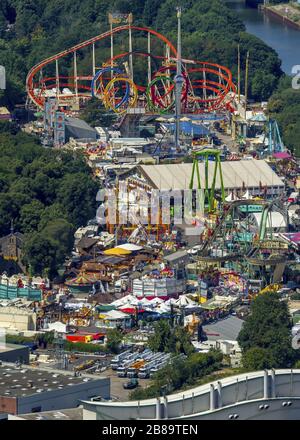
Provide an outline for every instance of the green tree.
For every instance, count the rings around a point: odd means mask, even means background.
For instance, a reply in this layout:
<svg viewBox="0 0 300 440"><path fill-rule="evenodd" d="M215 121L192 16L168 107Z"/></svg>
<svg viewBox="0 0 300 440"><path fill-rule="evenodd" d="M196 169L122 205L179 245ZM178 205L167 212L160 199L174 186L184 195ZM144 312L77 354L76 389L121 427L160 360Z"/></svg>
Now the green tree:
<svg viewBox="0 0 300 440"><path fill-rule="evenodd" d="M48 239L55 245L56 249L56 257L59 265L64 262L65 256L70 253L73 247L74 239L74 229L73 225L69 223L64 219L57 218L49 222L41 232L44 237Z"/></svg>
<svg viewBox="0 0 300 440"><path fill-rule="evenodd" d="M243 367L250 371L261 370L268 368L270 369L274 362L271 351L265 348L258 347L254 347L247 350L244 354L242 360Z"/></svg>
<svg viewBox="0 0 300 440"><path fill-rule="evenodd" d="M107 343L106 345L109 350L113 353L115 353L115 354L119 352L121 343L123 339L123 336L119 329L109 329L107 332Z"/></svg>
<svg viewBox="0 0 300 440"><path fill-rule="evenodd" d="M259 354L257 365L263 364L273 368L287 367L291 366L295 358L295 352L291 346L291 332L292 322L288 310L287 303L280 300L280 295L272 293L267 293L257 297L251 304L251 313L245 322L238 336L238 341L243 353L243 365L254 365L253 356L253 351L247 356L248 350L261 349L255 354Z"/></svg>
<svg viewBox="0 0 300 440"><path fill-rule="evenodd" d="M192 344L190 335L186 329L182 327L178 326L174 328L170 325L169 321L165 320L160 320L155 324L154 328L155 330L154 335L151 335L148 340L148 345L151 350L158 352L168 352L176 354L182 353L187 355L191 354L195 350Z"/></svg>
<svg viewBox="0 0 300 440"><path fill-rule="evenodd" d="M45 269L49 269L49 275L51 278L56 275L60 262L57 258L57 248L55 244L50 240L39 233L35 233L26 237L24 248L24 255L23 260L27 267L31 267L34 274L42 276Z"/></svg>
<svg viewBox="0 0 300 440"><path fill-rule="evenodd" d="M166 320L160 320L155 324L154 329L155 330L154 335L151 335L148 340L148 345L151 350L157 352L163 352L167 346L171 337L171 327L168 321Z"/></svg>
<svg viewBox="0 0 300 440"><path fill-rule="evenodd" d="M58 193L58 202L65 207L68 213L68 218L71 223L78 227L86 224L88 220L96 216L96 196L98 188L97 184L92 180L90 176L82 173L78 173L72 175L68 174L63 178Z"/></svg>
<svg viewBox="0 0 300 440"><path fill-rule="evenodd" d="M32 200L32 202L21 207L20 220L20 224L23 232L28 233L36 231L40 221L42 213L44 209L44 206L40 201L36 200Z"/></svg>

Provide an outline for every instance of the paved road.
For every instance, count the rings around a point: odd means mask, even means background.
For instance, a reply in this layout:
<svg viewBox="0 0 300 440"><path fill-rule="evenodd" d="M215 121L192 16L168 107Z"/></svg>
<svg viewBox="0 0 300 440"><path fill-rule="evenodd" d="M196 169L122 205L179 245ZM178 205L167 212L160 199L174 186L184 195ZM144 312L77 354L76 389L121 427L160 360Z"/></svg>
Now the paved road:
<svg viewBox="0 0 300 440"><path fill-rule="evenodd" d="M101 373L102 378L103 377L109 377L111 380L111 397L116 398L121 401L125 401L129 400L129 395L131 391L132 390L127 390L123 388L123 384L129 381L131 379L125 378L120 378L118 377L116 372L109 368L109 369ZM143 388L145 388L150 385L151 380L147 379L138 379L139 383L139 385Z"/></svg>

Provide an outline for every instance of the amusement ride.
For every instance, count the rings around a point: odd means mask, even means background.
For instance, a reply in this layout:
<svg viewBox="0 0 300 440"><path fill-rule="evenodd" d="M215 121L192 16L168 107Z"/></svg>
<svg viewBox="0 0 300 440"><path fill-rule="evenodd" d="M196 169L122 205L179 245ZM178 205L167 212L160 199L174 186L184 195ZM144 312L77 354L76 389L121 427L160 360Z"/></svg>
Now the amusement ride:
<svg viewBox="0 0 300 440"><path fill-rule="evenodd" d="M156 115L175 114L178 125L179 115L199 115L207 113L232 113L236 112L235 99L237 92L230 70L220 64L181 58L181 40L176 48L165 36L150 28L133 25L130 15L126 24L114 28L112 19L110 30L43 60L32 68L28 74L26 82L28 97L31 104L44 111L48 97L55 98L57 107L66 114L79 110L92 98L98 99L104 106L107 111L113 111L122 118L129 114ZM205 162L205 216L214 218L211 234L201 238L203 246L197 256L198 261L207 261L227 262L229 268L236 268L242 259L249 266L259 267L263 273L268 266L274 274L265 281L276 283L281 277L286 261L285 252L265 258L263 252L264 248L262 244L266 238L267 222L272 212L279 209L277 205L259 198L250 200L226 201L222 173L220 151L208 147L204 150L193 151L193 166L190 184L190 189L194 188L194 177L200 190L199 159ZM283 147L276 121L270 121L268 129L269 150L282 151ZM258 210L262 211L262 219L257 235L247 217L250 213ZM153 232L151 227L146 227L136 224L130 228L131 238L136 234ZM213 256L213 252L215 244L225 250L224 256ZM214 161L212 184L208 181L209 161ZM241 220L242 230L237 230L237 219ZM115 55L115 45L124 51ZM216 178L220 181L220 190L216 190ZM155 232L159 239L159 226ZM207 226L205 233L210 232Z"/></svg>
<svg viewBox="0 0 300 440"><path fill-rule="evenodd" d="M28 74L26 84L28 96L32 104L43 111L47 97L54 94L59 106L67 111L94 97L99 99L107 110L111 110L120 115L138 108L149 114L162 114L174 112L175 102L177 63L177 50L166 37L154 30L129 24L112 28L108 31L63 51L44 60L33 67ZM183 59L182 64L181 112L185 114L196 114L221 110L234 111L232 102L236 91L231 72L228 68L215 63ZM122 48L128 34L128 50L116 55L114 46L116 41ZM111 48L110 58L105 60L108 40ZM138 48L133 48L133 41L138 42Z"/></svg>

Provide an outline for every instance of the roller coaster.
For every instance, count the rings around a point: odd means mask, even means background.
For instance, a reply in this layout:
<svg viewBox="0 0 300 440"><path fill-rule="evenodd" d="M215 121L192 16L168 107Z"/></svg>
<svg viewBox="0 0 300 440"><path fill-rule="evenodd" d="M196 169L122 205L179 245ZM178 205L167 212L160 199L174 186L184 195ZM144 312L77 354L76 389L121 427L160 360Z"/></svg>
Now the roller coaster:
<svg viewBox="0 0 300 440"><path fill-rule="evenodd" d="M149 28L130 25L123 25L110 30L43 60L32 68L27 76L26 85L29 101L36 107L43 110L47 97L55 97L58 104L65 111L79 107L92 97L97 98L104 104L105 108L121 115L138 108L149 114L164 114L175 110L175 83L177 52L174 46L165 36ZM182 86L181 105L183 114L198 114L215 111L234 111L233 101L236 91L230 70L220 64L184 59L182 63L183 87ZM126 48L127 40L129 50L114 56L114 41L118 42L118 47ZM110 58L106 60L109 44L111 48ZM134 50L132 42L140 47Z"/></svg>
<svg viewBox="0 0 300 440"><path fill-rule="evenodd" d="M278 251L274 250L266 254L265 249L269 249L266 243L268 226L272 226L271 216L272 212L280 212L288 225L288 214L286 210L282 208L280 200L269 201L257 199L251 199L247 200L239 200L223 205L223 209L218 219L217 223L212 230L211 235L204 240L203 245L196 260L202 261L232 264L237 264L244 267L245 271L259 272L260 276L270 282L280 282L287 260L286 252ZM249 213L251 213L251 208L256 206L261 207L262 216L257 231L249 221ZM237 220L236 213L239 208L245 208L244 219ZM222 255L214 256L214 248L225 250ZM272 227L269 236L273 241L272 231ZM240 224L238 229L236 224Z"/></svg>

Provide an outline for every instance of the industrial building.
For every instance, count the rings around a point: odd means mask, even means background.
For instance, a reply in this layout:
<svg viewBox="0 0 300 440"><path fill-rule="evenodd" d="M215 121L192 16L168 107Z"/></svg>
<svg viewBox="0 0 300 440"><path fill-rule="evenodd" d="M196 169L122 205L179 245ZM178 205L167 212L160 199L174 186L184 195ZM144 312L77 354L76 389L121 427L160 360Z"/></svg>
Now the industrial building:
<svg viewBox="0 0 300 440"><path fill-rule="evenodd" d="M64 371L39 369L26 366L18 367L8 363L2 363L0 366L0 403L2 412L15 415L20 414L35 413L43 411L50 411L62 409L75 408L79 406L81 400L89 400L94 397L106 399L110 398L110 379L86 375L78 377Z"/></svg>
<svg viewBox="0 0 300 440"><path fill-rule="evenodd" d="M19 416L8 414L8 420L64 420L62 421L71 420L83 420L83 407L67 409L62 410L48 411L37 413L33 413L18 415Z"/></svg>
<svg viewBox="0 0 300 440"><path fill-rule="evenodd" d="M8 363L20 362L23 364L29 364L29 351L30 353L29 347L22 345L11 344L5 343L4 345L0 344L0 361L3 362L10 362Z"/></svg>
<svg viewBox="0 0 300 440"><path fill-rule="evenodd" d="M36 313L30 310L17 307L0 307L0 328L21 331L36 331L36 320L37 318Z"/></svg>

